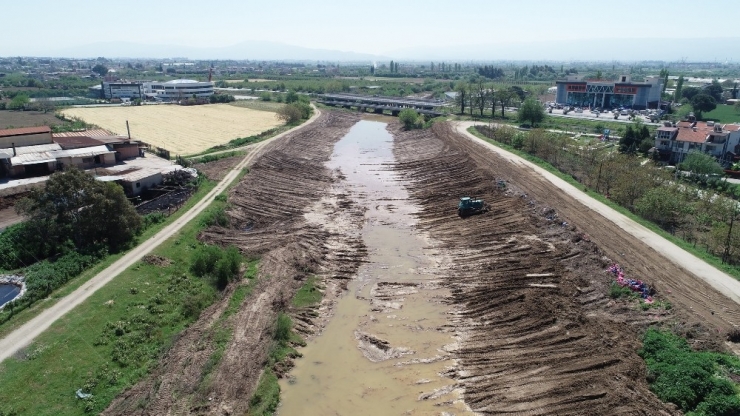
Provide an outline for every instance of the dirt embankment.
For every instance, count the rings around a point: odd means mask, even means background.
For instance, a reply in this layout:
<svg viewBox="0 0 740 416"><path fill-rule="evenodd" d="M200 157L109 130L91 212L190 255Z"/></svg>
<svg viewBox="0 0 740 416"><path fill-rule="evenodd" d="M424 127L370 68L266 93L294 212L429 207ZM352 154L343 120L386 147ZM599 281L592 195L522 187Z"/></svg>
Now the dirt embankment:
<svg viewBox="0 0 740 416"><path fill-rule="evenodd" d="M610 300L607 295L610 278L604 271L610 261L599 248L603 244L609 247L608 256L634 252L639 242L626 236L609 234L607 220L580 209L564 195L554 195L544 183L526 171L483 151L457 134L446 124L437 124L430 130L403 132L391 125L396 141L395 153L400 173L408 179L410 193L423 208L418 225L443 244L443 248L454 260L446 282L452 293L451 301L459 310L453 321L460 340L459 365L454 376L464 390L465 401L474 410L483 414L628 414L663 415L676 413L649 391L644 363L636 352L640 346L639 329L651 322L673 319L672 312L661 309L642 311L633 304ZM491 212L466 218L457 217L457 199L464 195L483 197L493 207ZM630 259L619 256L618 260L631 273L642 273L646 267L657 270L662 258ZM507 180L507 188L497 186L499 177ZM606 228L602 233L590 232L594 226ZM653 274L643 274L648 281Z"/></svg>
<svg viewBox="0 0 740 416"><path fill-rule="evenodd" d="M203 312L198 321L185 331L163 357L153 374L118 397L104 413L109 415L246 414L252 394L261 374L272 339L273 326L278 312L289 308L291 298L308 275L344 280L352 275L365 254L362 244L306 221L304 214L318 203L336 179L336 173L325 168L324 163L332 153L334 143L341 138L358 119L354 114L327 112L311 125L272 144L250 169L250 173L230 193L228 214L232 225L227 228L211 228L202 233L201 240L212 244L235 245L247 256L260 256L259 281L234 314L223 319L233 285L227 288L224 298ZM215 365L212 358L216 350L218 331L224 327L233 334ZM304 311L290 311L303 333L312 332L311 314ZM340 196L337 204L324 204L324 210L347 210L349 202ZM329 244L335 244L343 238L346 250L330 251Z"/></svg>

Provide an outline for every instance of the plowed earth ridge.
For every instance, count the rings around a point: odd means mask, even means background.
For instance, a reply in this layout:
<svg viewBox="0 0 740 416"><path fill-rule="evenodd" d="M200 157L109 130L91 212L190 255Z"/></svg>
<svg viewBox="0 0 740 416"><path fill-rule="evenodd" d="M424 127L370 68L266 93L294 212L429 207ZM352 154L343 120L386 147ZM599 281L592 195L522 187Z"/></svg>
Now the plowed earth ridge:
<svg viewBox="0 0 740 416"><path fill-rule="evenodd" d="M218 322L228 304L233 284L222 299L202 313L198 321L188 328L169 350L151 376L136 385L117 398L104 414L114 415L245 414L249 409L250 398L262 373L271 343L275 320L279 311L288 311L294 318L301 333L311 333L313 329L310 312L290 309L290 300L309 275L315 275L322 279L346 279L352 276L365 255L364 246L351 236L336 235L316 224L308 224L303 214L317 204L336 179L335 174L323 165L332 153L334 143L341 138L359 118L351 114L326 112L312 124L273 143L251 167L248 175L230 191L228 216L231 222L230 227L211 227L201 234L200 239L210 244L235 245L247 256L261 256L258 282L233 315ZM208 363L215 349L214 335L218 329L227 329L232 335L218 363L210 369ZM328 250L327 244L337 245L337 240L342 240L343 246L335 252ZM348 201L340 201L333 209L342 210L352 204Z"/></svg>
<svg viewBox="0 0 740 416"><path fill-rule="evenodd" d="M455 376L463 388L465 402L480 414L637 415L663 415L676 413L671 407L662 403L648 388L644 363L636 352L640 346L636 325L667 318L664 311L643 311L606 299L609 277L604 271L609 261L593 241L571 224L589 223L592 218L579 216L573 220L561 213L559 204L566 196L553 197L551 189L542 184L534 188L543 191L533 196L528 189L531 173L485 152L445 124L435 124L431 130L403 132L396 125L390 127L395 137L396 168L408 182L409 193L423 209L419 214L419 226L443 244L455 264L444 283L452 290L451 300L459 311L453 322L461 342L457 355L459 366ZM457 199L464 195L483 197L492 207L491 212L460 219L456 210ZM502 176L527 190L527 194L495 186ZM635 244L627 236L625 244Z"/></svg>

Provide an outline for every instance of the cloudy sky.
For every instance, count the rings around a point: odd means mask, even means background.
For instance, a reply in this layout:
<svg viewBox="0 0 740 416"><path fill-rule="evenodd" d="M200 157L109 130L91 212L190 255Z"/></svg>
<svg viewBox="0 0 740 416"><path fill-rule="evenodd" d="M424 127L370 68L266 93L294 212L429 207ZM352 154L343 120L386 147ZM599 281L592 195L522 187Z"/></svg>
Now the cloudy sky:
<svg viewBox="0 0 740 416"><path fill-rule="evenodd" d="M0 56L53 54L57 50L100 42L132 42L146 44L183 45L199 47L224 47L251 40L267 40L305 47L360 52L387 56L398 50L416 47L523 43L527 42L606 39L736 37L734 24L706 24L712 20L722 21L723 12L733 8L734 0L707 0L700 2L684 0L627 0L605 1L541 0L470 0L464 1L414 0L316 0L312 1L300 0L111 0L23 0L3 2L0 29Z"/></svg>

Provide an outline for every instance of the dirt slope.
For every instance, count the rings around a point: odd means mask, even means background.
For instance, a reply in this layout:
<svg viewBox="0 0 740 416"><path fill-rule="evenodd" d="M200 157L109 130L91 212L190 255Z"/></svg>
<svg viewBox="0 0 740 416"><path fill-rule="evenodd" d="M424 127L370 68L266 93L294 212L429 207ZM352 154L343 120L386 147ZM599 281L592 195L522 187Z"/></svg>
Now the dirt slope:
<svg viewBox="0 0 740 416"><path fill-rule="evenodd" d="M554 195L530 174L481 150L454 132L448 124L438 124L430 131L400 132L395 127L397 167L408 180L411 194L423 208L419 225L443 243L456 262L446 281L453 293L451 301L460 308L454 324L462 342L457 354L461 361L456 376L464 389L466 403L482 414L634 414L655 415L675 413L651 393L645 381L645 367L636 352L640 345L636 326L669 317L668 312L657 310L644 312L606 297L609 279L604 270L609 261L597 247L602 242L571 225L586 226L599 219L577 211L578 216L571 218L567 196ZM492 204L492 212L467 218L457 217L456 200L463 195L481 196ZM525 190L526 194L511 187L499 188L495 180L500 177L508 178ZM626 235L618 252L628 252L636 243Z"/></svg>
<svg viewBox="0 0 740 416"><path fill-rule="evenodd" d="M315 274L345 279L351 276L364 255L360 242L348 241L346 245L353 248L340 257L328 251L326 244L334 235L318 226L307 223L303 214L318 201L336 179L333 173L323 166L333 150L333 145L358 119L353 114L327 112L311 125L271 145L269 150L251 167L250 172L229 194L231 228L210 228L200 236L205 242L222 245L233 244L248 256L261 256L258 283L235 314L219 322L228 302L228 296L204 312L196 323L186 330L163 358L152 376L139 383L116 399L105 413L110 415L245 414L248 409L250 397L259 379L272 338L273 326L278 312L287 309L293 295L308 275ZM234 333L215 369L208 362L215 349L214 335L217 331L216 323ZM301 321L304 330L311 325Z"/></svg>

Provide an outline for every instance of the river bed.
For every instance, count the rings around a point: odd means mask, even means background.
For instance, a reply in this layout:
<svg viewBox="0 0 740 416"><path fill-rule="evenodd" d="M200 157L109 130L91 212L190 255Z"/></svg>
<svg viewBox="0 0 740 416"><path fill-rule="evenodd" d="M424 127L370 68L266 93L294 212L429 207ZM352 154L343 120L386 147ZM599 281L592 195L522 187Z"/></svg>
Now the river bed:
<svg viewBox="0 0 740 416"><path fill-rule="evenodd" d="M342 172L353 199L366 208L362 237L368 250L368 262L360 267L346 294L337 302L332 319L321 333L299 351L303 354L287 378L281 381L281 403L278 413L282 415L391 415L472 414L463 403L454 381L446 376L456 366L451 354L457 345L449 320L452 309L442 301L449 295L440 283L446 266L445 258L434 248L434 242L417 229L414 214L417 210L393 169L393 138L382 121L361 120L336 145L328 167Z"/></svg>

